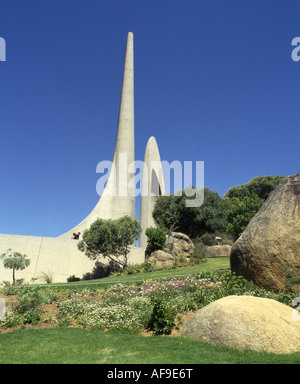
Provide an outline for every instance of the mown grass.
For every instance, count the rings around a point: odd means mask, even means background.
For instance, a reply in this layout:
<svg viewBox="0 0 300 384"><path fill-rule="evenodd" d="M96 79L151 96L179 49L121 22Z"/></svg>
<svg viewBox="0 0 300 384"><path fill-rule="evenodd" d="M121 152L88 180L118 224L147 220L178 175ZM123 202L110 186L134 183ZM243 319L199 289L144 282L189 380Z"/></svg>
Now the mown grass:
<svg viewBox="0 0 300 384"><path fill-rule="evenodd" d="M110 276L95 280L90 280L65 283L55 283L47 285L43 285L43 287L50 286L48 287L54 286L60 289L72 289L76 290L87 289L102 289L120 283L127 284L131 282L136 283L141 283L145 281L150 280L172 277L185 276L192 274L196 274L200 272L213 272L217 270L230 268L229 257L219 257L217 258L210 258L205 262L191 266L181 268L142 273L117 276Z"/></svg>
<svg viewBox="0 0 300 384"><path fill-rule="evenodd" d="M34 329L10 332L0 336L0 363L5 364L126 364L300 364L300 353L285 355L279 355L249 351L242 352L214 347L204 343L180 337L155 336L148 337L120 334L111 334L96 330L90 331L78 328L57 328L53 329Z"/></svg>

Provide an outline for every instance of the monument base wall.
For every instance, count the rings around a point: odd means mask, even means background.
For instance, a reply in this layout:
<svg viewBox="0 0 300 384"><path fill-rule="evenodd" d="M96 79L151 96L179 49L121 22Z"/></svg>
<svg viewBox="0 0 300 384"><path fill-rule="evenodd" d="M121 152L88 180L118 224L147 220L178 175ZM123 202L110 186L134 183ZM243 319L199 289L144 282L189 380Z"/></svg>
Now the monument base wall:
<svg viewBox="0 0 300 384"><path fill-rule="evenodd" d="M74 275L77 277L82 278L84 274L92 272L95 265L95 261L91 260L77 248L78 240L30 236L0 234L0 255L10 249L14 252L19 252L26 255L30 260L30 266L23 270L16 271L16 279L24 279L24 283L28 284L37 283L44 283L45 281L41 278L44 273L52 277L52 282L57 283L66 282L68 277ZM144 248L132 247L128 259L128 264L132 265L144 263ZM5 281L12 282L12 270L4 268L2 260L0 260L0 285ZM108 264L109 259L99 258L100 263Z"/></svg>

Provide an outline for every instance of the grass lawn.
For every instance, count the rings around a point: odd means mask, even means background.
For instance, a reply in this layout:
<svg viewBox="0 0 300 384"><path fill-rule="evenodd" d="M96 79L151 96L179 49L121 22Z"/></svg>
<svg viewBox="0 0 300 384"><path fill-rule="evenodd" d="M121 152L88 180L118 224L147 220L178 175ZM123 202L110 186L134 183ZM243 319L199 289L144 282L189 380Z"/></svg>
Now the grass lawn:
<svg viewBox="0 0 300 384"><path fill-rule="evenodd" d="M300 352L288 355L276 355L249 351L241 352L213 347L204 343L179 337L158 336L146 337L131 335L106 333L102 331L89 331L78 328L57 328L53 329L34 329L10 332L0 335L0 363L5 364L128 364L300 364Z"/></svg>
<svg viewBox="0 0 300 384"><path fill-rule="evenodd" d="M81 289L85 288L98 289L105 288L109 286L114 285L118 283L122 283L127 284L131 282L135 283L139 282L143 282L152 279L158 279L166 277L179 276L186 276L190 274L196 274L200 272L213 272L217 270L230 268L229 257L219 257L217 258L213 258L207 259L207 262L202 263L191 266L174 269L155 271L157 272L150 272L144 273L132 274L121 276L111 276L104 278L93 280L82 281L70 283L59 283L51 284L52 286L54 285L59 288L64 289L64 288L71 289Z"/></svg>

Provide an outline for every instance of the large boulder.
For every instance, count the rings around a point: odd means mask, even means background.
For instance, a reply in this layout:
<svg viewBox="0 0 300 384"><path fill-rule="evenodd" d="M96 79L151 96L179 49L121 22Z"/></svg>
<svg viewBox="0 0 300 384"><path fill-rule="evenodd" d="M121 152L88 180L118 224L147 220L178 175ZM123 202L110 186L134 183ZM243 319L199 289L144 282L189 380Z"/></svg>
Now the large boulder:
<svg viewBox="0 0 300 384"><path fill-rule="evenodd" d="M197 311L186 323L182 330L182 334L187 337L206 342L216 346L241 350L245 350L264 351L278 354L295 352L300 351L300 317L297 311L286 305L274 300L270 299L247 296L228 296L213 302Z"/></svg>
<svg viewBox="0 0 300 384"><path fill-rule="evenodd" d="M271 194L257 214L252 219L241 236L233 245L230 258L231 270L260 286L276 291L286 291L288 285L291 281L291 277L295 278L300 276L300 174L287 177L283 180ZM292 286L295 291L300 290L300 284Z"/></svg>
<svg viewBox="0 0 300 384"><path fill-rule="evenodd" d="M148 261L158 266L165 266L174 265L175 260L173 256L170 253L162 251L163 250L156 250L158 251L154 251L147 260Z"/></svg>
<svg viewBox="0 0 300 384"><path fill-rule="evenodd" d="M154 263L158 266L170 265L174 265L176 260L183 261L187 261L189 257L193 254L194 249L194 245L188 236L182 233L176 232L172 232L168 237L165 242L164 246L164 250L160 250L152 252L150 256L149 256L147 260L152 263Z"/></svg>
<svg viewBox="0 0 300 384"><path fill-rule="evenodd" d="M172 232L170 236L166 239L165 246L165 250L170 253L176 258L182 258L185 260L189 258L193 253L194 249L194 245L193 243L188 236L182 233L178 232Z"/></svg>

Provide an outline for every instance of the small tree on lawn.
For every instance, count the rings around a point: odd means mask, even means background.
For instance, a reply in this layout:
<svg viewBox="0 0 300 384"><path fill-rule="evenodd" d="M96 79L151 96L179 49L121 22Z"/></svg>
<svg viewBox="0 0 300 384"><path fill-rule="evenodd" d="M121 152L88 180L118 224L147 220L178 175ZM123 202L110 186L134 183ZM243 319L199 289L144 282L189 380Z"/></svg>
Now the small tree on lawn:
<svg viewBox="0 0 300 384"><path fill-rule="evenodd" d="M13 270L13 284L14 286L16 282L15 277L15 271L18 270L23 270L29 266L30 265L30 261L24 253L24 255L18 252L12 252L9 248L5 253L1 254L0 258L2 259L4 267Z"/></svg>
<svg viewBox="0 0 300 384"><path fill-rule="evenodd" d="M95 260L100 256L106 257L124 268L128 265L128 254L132 245L139 237L141 230L139 222L135 219L128 216L124 216L116 220L111 220L97 219L83 234L83 239L78 244L78 249L86 254L90 259Z"/></svg>

